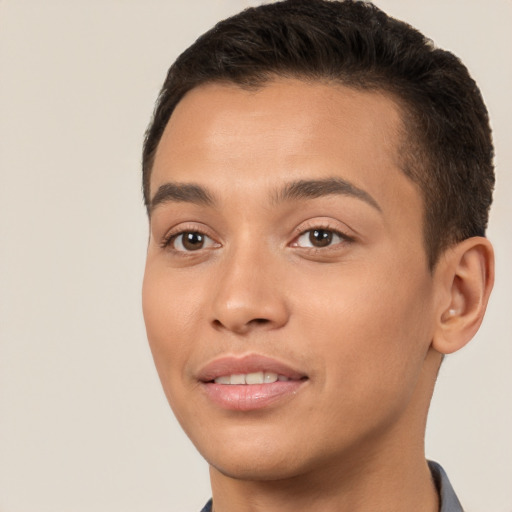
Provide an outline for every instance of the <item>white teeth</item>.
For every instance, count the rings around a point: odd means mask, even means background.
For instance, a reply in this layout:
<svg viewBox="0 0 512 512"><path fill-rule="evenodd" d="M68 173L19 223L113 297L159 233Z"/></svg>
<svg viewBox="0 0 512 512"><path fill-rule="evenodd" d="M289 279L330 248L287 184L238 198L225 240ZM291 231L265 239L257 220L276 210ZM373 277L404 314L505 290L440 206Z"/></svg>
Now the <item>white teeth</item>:
<svg viewBox="0 0 512 512"><path fill-rule="evenodd" d="M271 383L276 382L278 378L278 374L271 372L265 372L264 377L264 378L265 383Z"/></svg>
<svg viewBox="0 0 512 512"><path fill-rule="evenodd" d="M260 371L260 372L251 373L247 374L245 378L245 382L248 384L263 384L264 382L264 372Z"/></svg>
<svg viewBox="0 0 512 512"><path fill-rule="evenodd" d="M234 374L217 377L213 382L220 384L229 384L233 385L248 384L248 385L255 384L269 384L278 381L284 382L290 380L288 377L272 372L266 372L261 371L245 374Z"/></svg>
<svg viewBox="0 0 512 512"><path fill-rule="evenodd" d="M235 374L230 376L230 383L233 384L244 384L246 383L245 376L244 374Z"/></svg>

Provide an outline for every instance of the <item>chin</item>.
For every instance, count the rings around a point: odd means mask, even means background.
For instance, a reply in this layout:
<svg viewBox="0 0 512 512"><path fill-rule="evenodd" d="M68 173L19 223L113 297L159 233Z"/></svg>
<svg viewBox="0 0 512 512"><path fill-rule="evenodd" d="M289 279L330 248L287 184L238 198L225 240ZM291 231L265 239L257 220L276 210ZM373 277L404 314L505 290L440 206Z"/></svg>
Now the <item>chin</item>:
<svg viewBox="0 0 512 512"><path fill-rule="evenodd" d="M340 446L324 446L312 445L292 436L283 439L283 435L275 435L270 438L261 436L258 439L255 435L252 440L244 439L234 439L221 441L210 438L207 445L201 443L196 446L211 468L223 475L236 480L267 482L282 480L293 480L310 474L323 473L327 467L334 468L339 461L349 456Z"/></svg>
<svg viewBox="0 0 512 512"><path fill-rule="evenodd" d="M253 432L253 436L241 436L237 440L236 436L229 436L219 439L214 436L209 437L207 443L202 442L194 443L199 452L203 456L210 466L222 474L231 478L243 480L268 481L290 478L302 472L304 464L296 445L292 446L277 435L269 437L259 435Z"/></svg>
<svg viewBox="0 0 512 512"><path fill-rule="evenodd" d="M289 479L299 475L305 471L301 469L300 464L295 464L290 462L289 458L278 460L274 458L265 460L255 460L252 458L234 458L230 456L228 459L218 460L207 460L210 466L223 475L233 479L252 481L273 481Z"/></svg>

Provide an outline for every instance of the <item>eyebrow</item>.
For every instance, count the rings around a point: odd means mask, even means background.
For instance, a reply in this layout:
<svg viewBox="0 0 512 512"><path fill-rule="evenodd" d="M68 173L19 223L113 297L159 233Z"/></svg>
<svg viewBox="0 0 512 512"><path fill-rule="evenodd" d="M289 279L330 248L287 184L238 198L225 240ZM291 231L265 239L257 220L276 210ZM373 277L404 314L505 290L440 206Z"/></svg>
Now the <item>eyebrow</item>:
<svg viewBox="0 0 512 512"><path fill-rule="evenodd" d="M313 199L331 195L340 195L352 197L362 200L380 212L381 208L377 202L370 194L344 179L340 178L327 178L316 180L299 180L288 183L281 189L274 193L273 199L274 203L305 199ZM204 187L191 183L179 183L169 182L160 186L150 202L150 213L159 205L171 202L183 202L206 206L214 206L216 201L211 193Z"/></svg>
<svg viewBox="0 0 512 512"><path fill-rule="evenodd" d="M186 202L206 206L210 206L214 204L214 200L213 197L205 188L198 185L187 183L177 183L169 182L160 186L153 197L150 204L150 209L151 213L158 205L171 202Z"/></svg>
<svg viewBox="0 0 512 512"><path fill-rule="evenodd" d="M290 200L311 199L317 198L329 195L340 195L353 197L362 200L380 212L383 211L376 200L367 192L348 181L341 178L327 178L316 180L300 180L289 183L275 195L274 199L277 203Z"/></svg>

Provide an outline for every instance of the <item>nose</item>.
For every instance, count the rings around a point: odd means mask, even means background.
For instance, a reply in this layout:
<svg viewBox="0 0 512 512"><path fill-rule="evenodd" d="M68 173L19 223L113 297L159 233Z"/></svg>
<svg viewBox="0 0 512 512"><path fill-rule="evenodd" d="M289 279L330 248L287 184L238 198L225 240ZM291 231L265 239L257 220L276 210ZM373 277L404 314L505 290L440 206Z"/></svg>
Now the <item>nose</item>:
<svg viewBox="0 0 512 512"><path fill-rule="evenodd" d="M234 333L243 335L255 330L269 330L281 328L289 321L289 309L285 295L282 282L279 278L280 272L272 258L249 250L244 253L238 251L223 262L223 270L219 274L219 279L213 302L213 324L216 329L223 329Z"/></svg>

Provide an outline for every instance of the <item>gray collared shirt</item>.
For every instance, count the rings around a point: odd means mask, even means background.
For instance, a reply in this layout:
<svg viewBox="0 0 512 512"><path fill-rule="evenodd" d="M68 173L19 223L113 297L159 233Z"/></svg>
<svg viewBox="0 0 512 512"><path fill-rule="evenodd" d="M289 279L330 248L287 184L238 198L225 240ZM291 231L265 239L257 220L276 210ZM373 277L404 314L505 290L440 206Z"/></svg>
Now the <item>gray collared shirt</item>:
<svg viewBox="0 0 512 512"><path fill-rule="evenodd" d="M437 463L429 460L428 463L431 473L439 494L440 504L440 508L439 512L463 512L463 509L457 497L443 468ZM209 500L201 512L212 512L212 500Z"/></svg>
<svg viewBox="0 0 512 512"><path fill-rule="evenodd" d="M446 473L438 463L432 461L428 461L428 464L438 491L440 500L440 512L463 512L463 509L453 489Z"/></svg>

